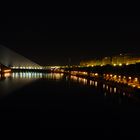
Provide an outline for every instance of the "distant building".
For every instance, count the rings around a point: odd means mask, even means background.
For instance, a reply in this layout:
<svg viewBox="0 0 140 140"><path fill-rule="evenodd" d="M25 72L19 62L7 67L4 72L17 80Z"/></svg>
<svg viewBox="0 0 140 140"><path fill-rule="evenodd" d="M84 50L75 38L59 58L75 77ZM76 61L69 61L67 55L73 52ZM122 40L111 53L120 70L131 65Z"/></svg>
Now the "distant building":
<svg viewBox="0 0 140 140"><path fill-rule="evenodd" d="M139 55L129 54L120 54L120 55L109 57L105 57L101 59L95 59L87 61L83 61L79 64L82 66L97 66L101 65L99 66L110 65L117 66L128 65L133 64L140 63L140 57Z"/></svg>
<svg viewBox="0 0 140 140"><path fill-rule="evenodd" d="M93 59L93 60L86 61L82 61L80 62L80 66L98 66L102 64L101 60L97 59Z"/></svg>
<svg viewBox="0 0 140 140"><path fill-rule="evenodd" d="M111 64L111 60L112 62L111 57L106 57L102 59L102 65L107 65Z"/></svg>

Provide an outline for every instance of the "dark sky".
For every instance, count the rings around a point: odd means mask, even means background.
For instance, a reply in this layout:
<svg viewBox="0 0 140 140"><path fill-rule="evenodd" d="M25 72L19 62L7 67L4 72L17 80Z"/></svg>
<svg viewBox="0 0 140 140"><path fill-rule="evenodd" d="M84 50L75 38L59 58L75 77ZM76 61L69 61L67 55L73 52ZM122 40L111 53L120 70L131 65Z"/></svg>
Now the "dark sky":
<svg viewBox="0 0 140 140"><path fill-rule="evenodd" d="M96 57L100 57L104 56L113 55L120 53L138 53L140 50L140 25L139 21L140 17L138 16L11 16L7 17L2 17L0 24L0 43L10 48L32 60L42 65L61 65L68 64L70 58L72 64L77 64L80 60L87 59L91 59Z"/></svg>

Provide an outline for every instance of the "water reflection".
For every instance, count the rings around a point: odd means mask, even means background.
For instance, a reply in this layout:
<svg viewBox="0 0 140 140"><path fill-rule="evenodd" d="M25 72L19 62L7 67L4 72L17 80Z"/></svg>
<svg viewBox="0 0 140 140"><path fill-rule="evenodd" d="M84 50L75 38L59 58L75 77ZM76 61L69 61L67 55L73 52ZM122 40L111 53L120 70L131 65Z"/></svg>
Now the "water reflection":
<svg viewBox="0 0 140 140"><path fill-rule="evenodd" d="M62 79L64 74L62 73L43 73L42 76L42 78L50 80L56 80L57 81Z"/></svg>
<svg viewBox="0 0 140 140"><path fill-rule="evenodd" d="M47 73L31 72L17 72L13 73L8 73L0 74L0 96L5 95L14 91L20 88L21 88L26 85L39 79L58 80L62 79L63 75L61 72L61 74L57 73L56 74L52 73Z"/></svg>
<svg viewBox="0 0 140 140"><path fill-rule="evenodd" d="M39 79L43 79L52 80L58 81L62 79L65 79L65 81L73 81L80 84L81 85L83 85L96 88L97 89L102 91L100 92L106 93L103 95L107 96L109 94L107 93L114 94L121 94L124 96L128 96L130 97L134 95L129 93L133 92L132 93L134 92L127 87L122 86L118 86L117 84L112 85L108 82L96 80L89 80L89 79L76 76L72 75L70 77L66 76L66 78L63 73L49 73L25 72L19 72L21 73L16 72L14 73L10 73L0 74L0 95L5 94L6 94L22 87L30 83ZM116 75L110 75L110 77L115 78L116 78ZM130 80L131 80L130 76L129 79ZM137 80L139 79L135 79L135 81ZM124 77L123 77L124 79L126 78ZM106 76L108 77L107 74Z"/></svg>
<svg viewBox="0 0 140 140"><path fill-rule="evenodd" d="M31 78L31 74L29 73L3 73L5 74L1 74L0 81L0 89L1 93L0 91L0 96L9 94L10 93L16 90L17 89L18 89L34 81L35 80L32 76Z"/></svg>
<svg viewBox="0 0 140 140"><path fill-rule="evenodd" d="M11 76L11 73L4 73L4 77L7 78Z"/></svg>
<svg viewBox="0 0 140 140"><path fill-rule="evenodd" d="M76 76L72 76L70 77L72 81L77 82L77 83L89 86L93 87L92 86L95 88L95 87L102 91L103 93L104 91L104 96L107 96L107 94L117 94L115 95L119 94L125 96L132 97L134 92L134 88L133 90L128 87L119 86L119 83L117 86L117 83L115 87L115 85L111 85L111 81L110 83L105 83L105 81L103 82L95 80L91 80L84 78L79 77L79 78Z"/></svg>
<svg viewBox="0 0 140 140"><path fill-rule="evenodd" d="M39 79L44 78L56 80L60 80L63 76L62 72L61 74L59 73L57 73L53 74L55 73L43 73L29 72L25 72L17 73L19 72L15 73L12 73L12 78L15 79Z"/></svg>
<svg viewBox="0 0 140 140"><path fill-rule="evenodd" d="M81 84L86 85L87 85L87 79L85 78L83 78L71 75L70 78L72 80Z"/></svg>
<svg viewBox="0 0 140 140"><path fill-rule="evenodd" d="M95 86L97 87L98 86L98 82L96 80L95 82Z"/></svg>
<svg viewBox="0 0 140 140"><path fill-rule="evenodd" d="M117 91L117 88L115 86L114 88L114 93L118 92Z"/></svg>
<svg viewBox="0 0 140 140"><path fill-rule="evenodd" d="M110 93L112 93L112 87L110 87Z"/></svg>
<svg viewBox="0 0 140 140"><path fill-rule="evenodd" d="M94 81L90 80L90 85L94 85Z"/></svg>
<svg viewBox="0 0 140 140"><path fill-rule="evenodd" d="M43 76L43 74L41 73L37 73L25 72L21 72L19 73L12 73L12 78L15 79L33 79L42 78Z"/></svg>

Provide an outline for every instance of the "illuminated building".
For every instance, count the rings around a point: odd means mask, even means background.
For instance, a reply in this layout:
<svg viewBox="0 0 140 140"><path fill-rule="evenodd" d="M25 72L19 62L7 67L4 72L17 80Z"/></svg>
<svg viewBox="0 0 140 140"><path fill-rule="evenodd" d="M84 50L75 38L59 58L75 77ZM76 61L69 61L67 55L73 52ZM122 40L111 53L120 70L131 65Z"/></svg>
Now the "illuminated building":
<svg viewBox="0 0 140 140"><path fill-rule="evenodd" d="M106 57L102 59L102 65L107 65L111 63L111 57Z"/></svg>
<svg viewBox="0 0 140 140"><path fill-rule="evenodd" d="M117 66L128 65L133 64L140 63L140 57L139 55L129 54L120 54L120 55L109 57L105 57L101 59L95 59L87 61L83 61L79 64L82 66L99 66L110 65Z"/></svg>
<svg viewBox="0 0 140 140"><path fill-rule="evenodd" d="M80 64L82 66L98 66L102 65L102 61L99 59L92 59L94 60L85 61L81 61Z"/></svg>

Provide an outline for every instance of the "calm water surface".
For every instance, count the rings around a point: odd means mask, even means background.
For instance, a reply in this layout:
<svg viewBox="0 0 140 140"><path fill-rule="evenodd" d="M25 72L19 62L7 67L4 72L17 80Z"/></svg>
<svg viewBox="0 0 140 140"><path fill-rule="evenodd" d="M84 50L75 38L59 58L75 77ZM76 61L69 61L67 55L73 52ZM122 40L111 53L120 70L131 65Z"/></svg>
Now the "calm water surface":
<svg viewBox="0 0 140 140"><path fill-rule="evenodd" d="M54 73L14 73L10 74L5 74L4 76L0 76L0 118L3 123L11 124L12 123L22 126L36 126L49 128L54 127L58 128L65 127L72 127L83 128L88 127L99 128L103 128L112 130L112 128L117 127L125 128L131 125L135 125L139 122L140 116L140 102L139 93L129 89L125 87L114 85L100 81L88 80L83 78L79 78L75 76L70 76L62 74Z"/></svg>

